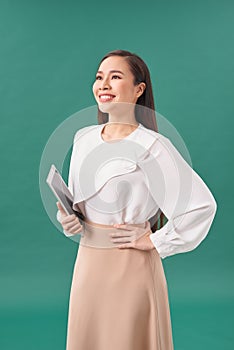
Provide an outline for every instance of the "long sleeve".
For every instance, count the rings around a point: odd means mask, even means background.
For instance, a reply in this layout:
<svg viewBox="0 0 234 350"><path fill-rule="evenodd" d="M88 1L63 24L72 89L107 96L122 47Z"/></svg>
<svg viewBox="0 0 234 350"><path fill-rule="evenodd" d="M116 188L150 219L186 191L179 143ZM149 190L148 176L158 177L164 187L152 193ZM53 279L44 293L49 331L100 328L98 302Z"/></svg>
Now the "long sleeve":
<svg viewBox="0 0 234 350"><path fill-rule="evenodd" d="M150 169L154 175L152 183L152 195L159 207L168 219L167 223L160 229L153 233L149 237L162 258L176 254L190 251L196 248L204 239L208 233L217 210L217 204L211 192L201 178L189 165L180 154L168 138L164 136L160 135L150 151L153 156L153 163L151 163Z"/></svg>
<svg viewBox="0 0 234 350"><path fill-rule="evenodd" d="M70 162L68 178L68 188L73 196L74 193L73 180L73 178L75 170L75 156L77 152L77 138L79 131L77 131L73 140L73 145L71 157ZM64 230L63 231L64 235L68 237L77 237L77 234L72 234ZM57 221L61 223L61 214L59 210L58 210L56 215ZM78 233L81 234L82 234L82 232Z"/></svg>

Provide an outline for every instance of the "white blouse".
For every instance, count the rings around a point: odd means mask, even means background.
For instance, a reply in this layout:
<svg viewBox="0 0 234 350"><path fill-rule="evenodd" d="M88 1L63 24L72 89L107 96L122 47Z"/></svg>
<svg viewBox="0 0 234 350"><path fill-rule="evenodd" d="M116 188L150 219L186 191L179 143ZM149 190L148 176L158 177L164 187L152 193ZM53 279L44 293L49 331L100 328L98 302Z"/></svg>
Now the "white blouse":
<svg viewBox="0 0 234 350"><path fill-rule="evenodd" d="M144 223L161 210L168 219L167 223L160 229L153 233L149 237L162 258L195 249L208 234L217 209L217 204L211 192L201 178L188 164L167 137L145 127L141 124L129 135L123 139L108 142L103 140L101 133L106 124L88 126L77 131L74 139L69 171L68 186L74 197L73 209L81 211L88 220L101 224L111 225L115 223ZM66 236L74 236L67 232L63 231ZM60 214L58 210L57 218L60 222Z"/></svg>

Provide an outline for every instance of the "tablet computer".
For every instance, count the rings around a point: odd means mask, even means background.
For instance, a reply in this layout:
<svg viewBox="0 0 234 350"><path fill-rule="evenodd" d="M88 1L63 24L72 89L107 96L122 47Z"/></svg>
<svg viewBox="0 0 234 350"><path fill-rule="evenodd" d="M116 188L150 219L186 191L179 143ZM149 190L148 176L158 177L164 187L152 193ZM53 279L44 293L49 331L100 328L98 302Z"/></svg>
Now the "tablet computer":
<svg viewBox="0 0 234 350"><path fill-rule="evenodd" d="M61 204L67 214L70 215L75 214L80 220L84 221L85 218L83 214L74 210L73 209L73 196L69 190L66 184L58 170L56 168L54 164L52 164L46 180L47 183L51 189L55 196Z"/></svg>

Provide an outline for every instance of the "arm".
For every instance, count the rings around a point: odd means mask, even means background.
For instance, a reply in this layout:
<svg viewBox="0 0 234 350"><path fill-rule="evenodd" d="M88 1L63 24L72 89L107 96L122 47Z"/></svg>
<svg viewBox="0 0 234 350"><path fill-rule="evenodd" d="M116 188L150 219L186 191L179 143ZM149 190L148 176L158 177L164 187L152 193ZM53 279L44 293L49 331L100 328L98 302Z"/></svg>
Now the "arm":
<svg viewBox="0 0 234 350"><path fill-rule="evenodd" d="M188 164L183 158L168 138L161 135L155 143L151 151L154 159L154 170L151 165L151 169L154 174L154 182L152 186L152 194L157 204L168 219L168 222L160 229L153 233L149 236L152 242L158 251L161 258L193 250L202 242L208 233L217 210L217 204L211 192L201 178Z"/></svg>
<svg viewBox="0 0 234 350"><path fill-rule="evenodd" d="M73 196L74 193L74 185L73 187L74 181L73 181L75 170L75 157L77 150L77 138L79 131L75 134L75 136L73 141L73 145L72 152L70 162L68 180L68 188ZM57 221L61 223L62 215L60 210L58 210L56 215ZM65 236L69 237L73 237L77 235L76 233L74 234L70 233L63 229L63 232ZM82 234L82 232L79 233Z"/></svg>

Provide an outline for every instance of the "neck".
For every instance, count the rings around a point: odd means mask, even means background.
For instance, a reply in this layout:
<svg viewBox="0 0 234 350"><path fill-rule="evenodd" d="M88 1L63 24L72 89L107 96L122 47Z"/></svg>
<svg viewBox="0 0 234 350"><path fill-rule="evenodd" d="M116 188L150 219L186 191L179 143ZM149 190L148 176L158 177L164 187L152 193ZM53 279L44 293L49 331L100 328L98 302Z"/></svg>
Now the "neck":
<svg viewBox="0 0 234 350"><path fill-rule="evenodd" d="M130 112L131 113L122 113L117 115L109 113L108 123L115 123L116 128L125 128L129 127L138 126L139 123L136 120L134 113Z"/></svg>
<svg viewBox="0 0 234 350"><path fill-rule="evenodd" d="M107 136L117 138L121 138L126 136L136 129L138 127L139 123L136 121L135 116L126 116L126 115L119 117L121 116L114 116L109 114L108 122L103 131Z"/></svg>

